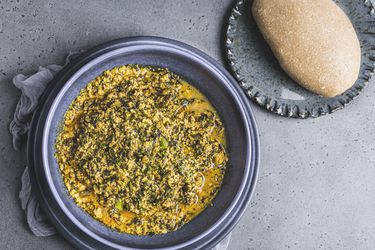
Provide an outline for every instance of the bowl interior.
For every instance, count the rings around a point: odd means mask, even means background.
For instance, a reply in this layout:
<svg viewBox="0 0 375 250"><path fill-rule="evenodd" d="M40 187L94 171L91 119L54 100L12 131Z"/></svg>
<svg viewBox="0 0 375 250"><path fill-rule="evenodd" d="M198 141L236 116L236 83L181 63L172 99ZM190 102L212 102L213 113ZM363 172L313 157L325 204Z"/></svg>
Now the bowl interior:
<svg viewBox="0 0 375 250"><path fill-rule="evenodd" d="M68 215L80 227L108 241L124 246L138 248L154 248L171 246L185 242L201 235L219 221L233 204L241 191L241 186L246 177L250 153L250 146L248 142L250 134L246 128L241 108L230 87L216 71L182 50L178 51L171 47L141 45L125 47L111 51L93 60L84 66L70 78L59 93L51 107L47 119L43 139L43 152L44 170L49 180L49 184L56 192L61 204ZM217 110L225 126L230 160L221 189L214 200L213 205L204 210L201 214L178 230L167 234L150 236L136 236L118 232L108 228L103 224L94 219L76 205L66 189L64 184L54 155L55 151L54 143L65 113L70 104L79 93L88 83L107 69L126 64L139 64L160 67L165 67L182 77L198 89L207 97Z"/></svg>

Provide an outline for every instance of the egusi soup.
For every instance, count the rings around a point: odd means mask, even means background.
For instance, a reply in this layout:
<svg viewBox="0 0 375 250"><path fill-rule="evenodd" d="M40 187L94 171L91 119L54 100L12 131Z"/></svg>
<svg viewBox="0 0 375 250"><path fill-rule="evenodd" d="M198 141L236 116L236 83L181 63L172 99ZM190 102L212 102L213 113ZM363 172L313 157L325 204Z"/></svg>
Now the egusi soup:
<svg viewBox="0 0 375 250"><path fill-rule="evenodd" d="M206 98L195 88L167 69L161 68L144 67L139 65L126 65L107 70L87 85L70 105L65 115L62 129L56 140L56 158L67 189L79 207L107 226L122 232L138 235L161 234L176 230L192 219L211 204L221 185L228 160L225 144L225 134L223 125L216 111Z"/></svg>

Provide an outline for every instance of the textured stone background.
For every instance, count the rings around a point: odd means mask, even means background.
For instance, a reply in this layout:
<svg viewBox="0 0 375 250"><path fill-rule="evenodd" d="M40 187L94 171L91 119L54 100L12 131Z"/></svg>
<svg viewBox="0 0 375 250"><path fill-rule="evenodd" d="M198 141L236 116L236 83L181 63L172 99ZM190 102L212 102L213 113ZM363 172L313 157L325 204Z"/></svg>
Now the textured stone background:
<svg viewBox="0 0 375 250"><path fill-rule="evenodd" d="M279 117L254 106L261 137L262 160L257 186L251 203L242 219L235 229L229 249L372 249L375 245L375 134L374 125L375 87L373 80L363 94L344 110L322 118L306 120L292 120ZM20 0L8 1L0 0L0 204L0 249L68 249L73 248L59 236L38 238L29 233L18 199L21 172L25 163L24 154L13 151L8 128L19 93L11 83L12 76L18 73L28 74L35 71L38 65L62 63L68 51L88 48L109 40L126 36L143 35L154 35L177 39L199 48L218 60L222 62L221 41L223 20L232 1L226 0L198 0L118 1L102 0L88 1L66 0L26 1Z"/></svg>

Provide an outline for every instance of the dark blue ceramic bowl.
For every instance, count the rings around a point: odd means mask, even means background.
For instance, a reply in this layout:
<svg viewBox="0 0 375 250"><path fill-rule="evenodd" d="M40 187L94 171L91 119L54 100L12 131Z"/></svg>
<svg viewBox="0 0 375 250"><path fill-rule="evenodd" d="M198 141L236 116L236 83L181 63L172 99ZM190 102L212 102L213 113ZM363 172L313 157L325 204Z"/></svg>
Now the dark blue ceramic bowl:
<svg viewBox="0 0 375 250"><path fill-rule="evenodd" d="M135 37L116 40L94 48L70 63L57 75L41 100L40 105L33 118L28 143L28 159L33 185L43 208L51 221L67 239L80 248L93 249L127 249L131 248L150 249L208 249L216 244L229 233L245 210L254 188L259 159L259 141L254 118L248 101L237 83L227 71L214 60L199 50L177 41L153 37ZM217 109L226 129L230 160L221 189L211 206L204 210L201 214L178 230L167 234L150 236L136 236L114 231L91 217L77 206L65 188L54 154L54 144L59 126L69 105L85 85L107 69L126 64L138 64L169 68L173 72L181 76L201 91Z"/></svg>

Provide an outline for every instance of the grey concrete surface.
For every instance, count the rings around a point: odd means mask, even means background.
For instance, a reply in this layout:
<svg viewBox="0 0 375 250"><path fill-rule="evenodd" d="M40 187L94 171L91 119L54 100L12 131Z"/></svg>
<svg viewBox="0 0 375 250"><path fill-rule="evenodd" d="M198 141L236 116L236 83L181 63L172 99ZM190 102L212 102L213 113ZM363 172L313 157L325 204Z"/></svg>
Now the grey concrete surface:
<svg viewBox="0 0 375 250"><path fill-rule="evenodd" d="M281 118L253 105L261 137L262 159L258 182L252 201L240 222L234 230L229 249L373 249L375 245L375 114L375 86L373 80L361 96L345 109L332 115L317 119L297 120ZM18 199L21 172L25 163L24 152L13 152L8 127L19 93L11 84L11 77L18 73L29 73L35 71L38 65L61 63L68 51L82 49L116 38L137 35L156 35L180 40L200 49L222 62L220 43L222 23L226 11L230 5L231 0L198 0L188 1L178 0L138 1L82 0L8 1L0 0L0 201L0 249L72 249L71 245L59 236L38 238L29 233Z"/></svg>

